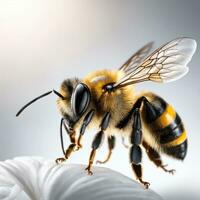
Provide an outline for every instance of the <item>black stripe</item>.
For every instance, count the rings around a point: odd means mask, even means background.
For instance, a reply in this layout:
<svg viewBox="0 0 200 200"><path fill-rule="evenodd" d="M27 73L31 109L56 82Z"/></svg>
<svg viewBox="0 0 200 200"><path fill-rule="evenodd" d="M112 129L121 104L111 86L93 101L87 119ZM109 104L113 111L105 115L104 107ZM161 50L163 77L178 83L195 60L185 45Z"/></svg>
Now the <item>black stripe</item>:
<svg viewBox="0 0 200 200"><path fill-rule="evenodd" d="M165 100L158 96L155 96L152 103L155 105L155 109L157 114L157 118L159 118L163 113L166 109L168 105L168 104Z"/></svg>
<svg viewBox="0 0 200 200"><path fill-rule="evenodd" d="M164 134L161 135L160 138L160 143L163 144L170 142L179 137L184 131L184 127L182 123L180 124L176 127L175 128L170 130L168 127L168 131L167 133L165 129Z"/></svg>
<svg viewBox="0 0 200 200"><path fill-rule="evenodd" d="M182 160L185 158L187 151L187 145L188 147L187 143L188 143L186 139L184 142L179 145L175 146L164 147L163 150L165 153L175 158Z"/></svg>
<svg viewBox="0 0 200 200"><path fill-rule="evenodd" d="M174 121L164 128L160 129L159 129L156 127L152 127L155 132L158 132L163 135L163 134L167 134L168 133L174 129L179 125L183 122L182 121L179 115L176 113L176 117L175 117Z"/></svg>
<svg viewBox="0 0 200 200"><path fill-rule="evenodd" d="M158 96L154 96L153 100L151 102L145 101L144 100L145 109L144 107L145 113L145 120L147 123L151 123L161 116L164 112L166 109L168 104L160 97Z"/></svg>

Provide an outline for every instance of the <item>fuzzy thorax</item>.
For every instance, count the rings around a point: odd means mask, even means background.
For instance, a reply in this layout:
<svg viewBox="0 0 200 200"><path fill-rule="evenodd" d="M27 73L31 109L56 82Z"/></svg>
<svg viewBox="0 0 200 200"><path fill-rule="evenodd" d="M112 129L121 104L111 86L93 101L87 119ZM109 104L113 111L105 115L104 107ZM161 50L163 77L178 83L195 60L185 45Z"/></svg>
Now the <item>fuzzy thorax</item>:
<svg viewBox="0 0 200 200"><path fill-rule="evenodd" d="M92 99L99 114L101 114L105 112L111 112L111 114L123 116L124 115L130 110L133 104L134 100L134 95L133 86L129 86L122 88L114 90L111 92L107 92L104 90L104 86L108 84L112 84L118 82L119 79L123 76L122 72L118 71L104 70L100 70L102 71L96 71L86 76L83 80L83 81L89 88L91 92ZM119 116L115 116L115 117L119 119Z"/></svg>

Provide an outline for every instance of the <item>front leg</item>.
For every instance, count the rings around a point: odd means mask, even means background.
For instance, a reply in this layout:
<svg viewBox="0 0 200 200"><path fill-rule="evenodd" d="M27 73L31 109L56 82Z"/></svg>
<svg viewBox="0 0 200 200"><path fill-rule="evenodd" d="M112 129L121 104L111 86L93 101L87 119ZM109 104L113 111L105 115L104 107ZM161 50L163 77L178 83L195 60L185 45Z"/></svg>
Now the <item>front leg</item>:
<svg viewBox="0 0 200 200"><path fill-rule="evenodd" d="M89 161L89 163L85 170L87 170L89 175L92 175L93 174L91 170L93 162L94 162L94 158L95 158L96 151L99 147L102 142L104 136L104 132L107 128L110 120L111 115L108 111L103 118L101 123L100 125L100 129L101 129L96 135L92 143L92 150L90 154Z"/></svg>
<svg viewBox="0 0 200 200"><path fill-rule="evenodd" d="M75 130L71 128L68 129L64 122L62 121L65 119L61 119L60 130L61 145L63 153L65 157L63 157L56 159L56 163L63 162L68 159L72 152L79 149L79 148L83 146L80 143L82 137L84 133L86 128L91 121L94 114L94 110L93 109L89 111L84 118L83 123L80 130L80 134L78 139L76 142L75 131ZM64 124L65 129L68 134L69 135L71 144L70 144L65 152L64 148L62 132L62 127Z"/></svg>
<svg viewBox="0 0 200 200"><path fill-rule="evenodd" d="M94 115L94 111L95 113L94 109L91 109L84 118L82 125L80 129L79 138L78 136L77 145L77 149L75 150L79 150L82 146L81 141L86 129L86 128L91 121Z"/></svg>
<svg viewBox="0 0 200 200"><path fill-rule="evenodd" d="M68 159L71 154L75 149L76 145L75 132L75 130L71 128L69 130L66 126L64 122L64 120L62 117L60 124L60 133L61 145L64 156L64 157L57 158L56 161L57 164L63 162ZM63 138L63 134L62 129L64 124L65 129L69 136L71 144L70 144L66 150L65 152Z"/></svg>

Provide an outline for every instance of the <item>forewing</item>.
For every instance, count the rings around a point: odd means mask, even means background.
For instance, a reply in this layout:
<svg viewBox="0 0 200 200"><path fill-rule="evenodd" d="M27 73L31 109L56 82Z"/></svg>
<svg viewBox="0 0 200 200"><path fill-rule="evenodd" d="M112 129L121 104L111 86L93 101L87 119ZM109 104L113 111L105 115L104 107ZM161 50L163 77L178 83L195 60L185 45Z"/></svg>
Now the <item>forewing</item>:
<svg viewBox="0 0 200 200"><path fill-rule="evenodd" d="M125 62L119 69L119 70L123 70L125 72L123 73L128 73L129 71L133 69L141 63L143 59L147 56L153 45L153 42L151 42L147 44L140 49Z"/></svg>
<svg viewBox="0 0 200 200"><path fill-rule="evenodd" d="M128 70L124 75L115 85L115 87L123 87L127 85L150 80L157 82L170 82L179 79L187 73L189 69L187 65L191 59L196 49L196 41L190 38L178 38L164 45L155 51L136 67L135 66L132 70ZM129 66L125 67L129 69Z"/></svg>

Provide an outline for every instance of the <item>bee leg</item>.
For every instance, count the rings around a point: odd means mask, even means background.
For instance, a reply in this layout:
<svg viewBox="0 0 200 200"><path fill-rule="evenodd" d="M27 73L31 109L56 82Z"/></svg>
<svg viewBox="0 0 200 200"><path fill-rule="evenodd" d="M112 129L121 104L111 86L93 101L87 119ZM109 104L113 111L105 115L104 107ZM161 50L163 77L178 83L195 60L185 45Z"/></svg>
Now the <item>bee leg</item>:
<svg viewBox="0 0 200 200"><path fill-rule="evenodd" d="M108 139L108 145L109 151L107 156L104 161L98 161L100 160L96 161L96 163L103 164L104 164L109 161L110 158L112 154L112 150L114 149L115 145L115 137L114 136L110 136L106 139Z"/></svg>
<svg viewBox="0 0 200 200"><path fill-rule="evenodd" d="M137 179L144 185L147 190L150 184L149 182L143 181L142 176L142 167L141 163L142 157L142 151L140 145L141 145L142 137L142 129L141 124L140 111L138 106L133 113L133 120L131 136L130 141L131 141L130 154L130 160L132 168L135 173Z"/></svg>
<svg viewBox="0 0 200 200"><path fill-rule="evenodd" d="M99 147L102 142L104 136L104 132L108 126L110 119L111 116L109 112L107 112L104 116L100 125L101 130L96 134L94 139L92 143L92 150L90 154L89 161L89 162L88 166L84 169L87 170L89 175L92 175L93 174L91 170L92 164L93 164L96 152L96 151Z"/></svg>
<svg viewBox="0 0 200 200"><path fill-rule="evenodd" d="M168 165L164 165L161 159L161 157L158 152L151 147L150 147L144 140L142 144L145 149L148 156L151 161L158 167L162 168L164 171L169 173L173 175L175 173L175 169L169 169L171 170L166 169L166 166Z"/></svg>
<svg viewBox="0 0 200 200"><path fill-rule="evenodd" d="M145 189L148 189L150 185L150 183L145 181L143 181L142 176L142 165L140 164L136 164L132 163L131 165L133 170L134 171L137 178L140 182L141 183L144 185Z"/></svg>
<svg viewBox="0 0 200 200"><path fill-rule="evenodd" d="M63 153L65 157L57 158L56 161L57 164L63 162L68 159L71 154L75 149L76 145L75 133L74 129L70 128L70 129L67 128L64 122L64 121L63 117L61 120L60 127L60 131L61 145ZM63 135L62 128L64 124L65 129L69 136L71 144L68 147L66 151L64 150Z"/></svg>
<svg viewBox="0 0 200 200"><path fill-rule="evenodd" d="M91 121L94 115L94 111L95 113L94 109L93 109L89 111L85 117L83 121L83 123L80 129L79 137L78 138L77 142L76 146L77 144L77 149L75 150L79 150L82 146L81 141L86 129L86 128Z"/></svg>

